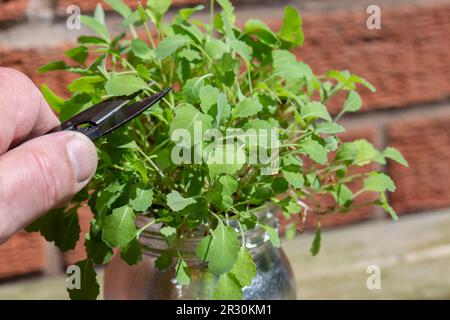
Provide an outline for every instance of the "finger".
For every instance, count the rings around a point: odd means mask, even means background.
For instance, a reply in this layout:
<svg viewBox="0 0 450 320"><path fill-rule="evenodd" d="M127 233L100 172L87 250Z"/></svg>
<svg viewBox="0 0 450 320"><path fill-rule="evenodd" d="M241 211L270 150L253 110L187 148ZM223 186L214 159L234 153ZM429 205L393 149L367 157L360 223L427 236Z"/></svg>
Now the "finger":
<svg viewBox="0 0 450 320"><path fill-rule="evenodd" d="M46 102L39 90L27 76L20 72L9 68L0 68L0 155L10 148L24 141L43 134L47 132L58 125L59 121Z"/></svg>
<svg viewBox="0 0 450 320"><path fill-rule="evenodd" d="M29 141L8 152L0 157L0 243L19 230L33 221L39 216L53 208L69 201L75 193L82 189L89 181L95 172L97 164L97 154L94 144L84 135L74 132L60 132L39 137Z"/></svg>

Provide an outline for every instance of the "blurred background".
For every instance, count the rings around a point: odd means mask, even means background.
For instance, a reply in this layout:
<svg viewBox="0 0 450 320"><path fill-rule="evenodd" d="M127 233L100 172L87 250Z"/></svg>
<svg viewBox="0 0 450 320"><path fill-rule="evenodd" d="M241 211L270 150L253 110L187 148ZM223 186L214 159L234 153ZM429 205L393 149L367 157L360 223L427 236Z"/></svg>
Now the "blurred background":
<svg viewBox="0 0 450 320"><path fill-rule="evenodd" d="M331 69L347 69L367 79L377 87L377 93L361 92L364 102L363 110L343 121L350 129L346 137L368 139L381 148L391 145L399 149L410 163L410 169L391 164L385 168L397 185L397 192L390 196L391 203L400 215L400 221L394 223L383 210L371 209L331 216L323 220L322 248L318 256L311 257L309 250L314 235L310 229L314 216L302 228L302 232L293 240L284 242L283 246L292 264L297 282L299 299L417 299L421 298L450 299L450 9L450 0L329 0L273 1L235 0L238 21L256 17L275 29L281 26L284 5L290 4L300 9L306 38L304 46L296 52L300 59L311 65L316 75ZM37 74L36 68L55 58L63 59L63 53L85 30L69 30L66 26L66 7L76 4L84 15L94 10L97 0L0 0L0 65L18 69L30 76L37 85L47 84L61 96L68 96L65 87L73 78L70 74L59 73ZM62 254L38 235L22 232L0 246L0 299L66 299L64 268L85 257L81 239L74 251ZM368 5L377 5L381 10L381 28L372 30L367 27ZM366 281L372 274L371 265L378 266L381 273L381 288L369 290ZM200 0L174 0L174 9L204 2ZM88 212L79 212L83 231L87 231L90 217ZM117 17L112 12L107 20L112 29L118 30ZM137 1L127 0L128 5L135 6ZM208 19L200 14L198 19Z"/></svg>

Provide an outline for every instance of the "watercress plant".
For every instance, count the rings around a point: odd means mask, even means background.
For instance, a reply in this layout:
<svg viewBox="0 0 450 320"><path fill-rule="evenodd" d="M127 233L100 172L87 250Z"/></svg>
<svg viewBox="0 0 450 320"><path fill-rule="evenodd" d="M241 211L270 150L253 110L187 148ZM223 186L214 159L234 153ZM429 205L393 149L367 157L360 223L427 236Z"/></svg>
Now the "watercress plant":
<svg viewBox="0 0 450 320"><path fill-rule="evenodd" d="M395 191L395 185L388 175L380 171L353 172L350 167L361 167L372 163L385 164L388 158L407 166L406 161L396 149L390 147L380 152L368 140L342 142L338 135L346 130L338 121L344 113L358 111L363 103L356 89L360 84L375 92L374 87L364 79L348 72L334 70L316 76L307 64L299 60L289 51L303 44L302 18L294 7L286 6L284 20L280 31L273 31L264 22L254 19L248 20L242 28L237 26L234 9L229 0L211 1L209 24L192 18L195 13L204 9L203 5L179 10L170 23L163 19L171 4L170 0L151 1L132 10L120 0L105 0L122 18L123 33L112 35L105 24L105 15L101 5L97 6L94 16L82 16L81 21L96 34L78 37L78 45L65 53L72 62L54 61L40 68L41 72L64 70L80 75L67 86L72 95L65 101L44 84L42 91L49 104L58 112L62 121L108 97L127 95L141 90L138 100L165 87L174 87L174 91L160 103L120 131L108 136L97 144L100 161L94 180L65 208L51 211L28 227L28 231L38 231L64 251L74 248L80 234L77 211L80 207L88 205L94 215L84 244L88 257L76 264L82 268L82 289L68 290L71 298L96 298L99 292L94 266L108 263L115 247L119 249L122 259L131 265L141 261L142 253L138 240L143 228L138 230L134 220L141 215L152 216L154 222L163 224L162 232L170 248L155 261L158 269L176 267L176 281L182 285L190 285L189 267L179 249L182 242L200 230L206 230L197 249L197 255L217 277L213 290L213 298L242 298L242 288L250 284L257 270L248 249L240 243L241 233L259 226L265 229L274 246L280 246L278 230L257 220L257 213L269 205L275 205L288 221L298 214L304 219L308 212L317 216L319 223L311 251L315 256L320 248L320 217L334 213L345 214L358 206L380 205L397 220L395 212L388 204L385 191ZM179 128L194 132L194 122L201 124L203 130L214 127L225 135L228 128L277 130L281 143L279 150L279 169L268 175L264 164L227 164L213 163L175 164L171 157L175 144L172 135ZM342 110L334 120L327 108L327 102L343 90L348 95ZM358 199L365 192L376 192L378 196L362 203ZM292 238L298 223L292 222L285 233ZM359 190L349 189L356 181L361 181ZM326 205L321 200L326 197L332 198ZM250 152L249 148L240 150L246 154Z"/></svg>

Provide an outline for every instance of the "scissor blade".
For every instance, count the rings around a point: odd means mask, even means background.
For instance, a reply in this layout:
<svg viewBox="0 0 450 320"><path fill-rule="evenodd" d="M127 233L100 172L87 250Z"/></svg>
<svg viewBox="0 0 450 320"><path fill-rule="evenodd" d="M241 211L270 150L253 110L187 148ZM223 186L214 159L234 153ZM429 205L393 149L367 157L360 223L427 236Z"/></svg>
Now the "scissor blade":
<svg viewBox="0 0 450 320"><path fill-rule="evenodd" d="M171 90L171 88L167 88L162 91L152 96L146 98L136 103L118 108L113 112L109 113L108 117L104 118L102 122L98 124L103 136L104 135L107 134L130 121L139 115L150 107L154 105L166 96Z"/></svg>

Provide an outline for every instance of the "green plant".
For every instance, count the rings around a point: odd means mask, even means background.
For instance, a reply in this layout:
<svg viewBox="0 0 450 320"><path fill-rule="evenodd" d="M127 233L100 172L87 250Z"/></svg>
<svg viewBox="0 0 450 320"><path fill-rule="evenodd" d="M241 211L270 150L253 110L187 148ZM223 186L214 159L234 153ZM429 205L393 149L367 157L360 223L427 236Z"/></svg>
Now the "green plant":
<svg viewBox="0 0 450 320"><path fill-rule="evenodd" d="M126 95L142 90L140 99L165 87L174 86L175 90L162 102L126 127L97 143L100 161L94 180L65 208L52 211L29 226L28 231L40 231L48 241L53 241L63 250L73 249L79 237L78 208L88 204L94 215L85 243L88 258L77 263L82 269L82 290L69 290L70 298L95 298L99 291L93 266L108 263L115 248L119 248L122 259L129 264L139 263L142 254L138 239L142 231L134 227L137 215L152 215L156 222L165 224L161 231L171 248L156 260L156 268L165 269L176 260L176 280L183 285L189 285L189 269L178 248L181 242L203 226L207 231L197 250L198 255L218 277L214 290L214 298L242 298L242 287L249 285L256 271L251 255L239 241L240 234L260 223L255 214L270 204L279 207L287 220L309 209L319 217L334 213L344 214L357 207L368 205L380 205L396 219L396 214L388 204L385 192L396 190L388 175L376 171L355 173L349 168L366 166L371 163L385 164L387 158L408 165L397 149L376 150L366 139L343 143L337 135L346 129L336 122L346 112L359 111L362 103L356 88L359 84L375 92L372 84L348 71L331 71L317 77L306 63L298 61L290 51L303 44L302 19L295 8L286 6L283 26L276 33L261 21L253 19L246 22L243 29L236 27L234 9L228 0L218 0L221 11L215 14L212 0L210 23L206 24L191 17L204 6L180 10L168 25L162 20L170 6L171 0L151 1L133 11L120 0L105 0L109 5L123 17L122 28L130 30L131 40L123 33L112 38L105 25L103 8L98 5L94 17L83 16L81 21L98 35L78 37L79 46L66 52L66 56L77 64L69 66L64 61L54 61L40 68L41 72L64 70L80 75L67 86L72 95L67 101L57 96L46 86L42 86L43 95L64 120L108 97ZM218 128L225 136L227 128L276 130L280 137L279 160L280 170L270 175L264 174L267 164L217 164L204 162L175 165L170 156L175 144L170 135L181 127L193 133L194 119L205 128ZM347 98L342 110L334 120L325 106L340 91L346 92ZM278 232L268 225L263 225L275 247L280 245ZM310 252L317 254L320 247L320 221ZM366 192L377 192L378 197L365 203L358 202L359 196ZM295 235L297 225L293 221L287 228L287 237ZM334 202L324 207L319 200L327 195ZM361 180L360 189L352 191L348 185ZM237 223L239 232L228 225L232 219ZM149 22L155 25L156 35L148 27ZM240 150L248 155L249 148Z"/></svg>

